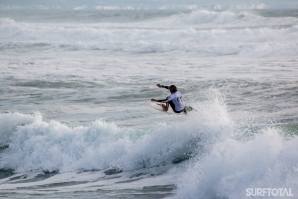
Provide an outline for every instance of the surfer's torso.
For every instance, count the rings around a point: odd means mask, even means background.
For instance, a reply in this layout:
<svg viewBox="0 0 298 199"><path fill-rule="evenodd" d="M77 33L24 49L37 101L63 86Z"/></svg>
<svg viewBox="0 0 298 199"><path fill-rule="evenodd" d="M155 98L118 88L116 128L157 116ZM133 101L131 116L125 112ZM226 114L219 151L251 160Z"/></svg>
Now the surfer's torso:
<svg viewBox="0 0 298 199"><path fill-rule="evenodd" d="M177 92L173 93L169 96L166 98L168 102L172 101L174 105L175 109L174 111L180 112L181 111L184 109L184 105L183 101L182 96L178 90Z"/></svg>
<svg viewBox="0 0 298 199"><path fill-rule="evenodd" d="M182 97L182 96L179 91L175 91L177 92L171 93L172 94L167 97L167 98L163 100L156 100L159 102L165 102L169 103L175 113L179 113L183 111L184 109L184 103ZM169 89L169 86L161 86L164 88Z"/></svg>

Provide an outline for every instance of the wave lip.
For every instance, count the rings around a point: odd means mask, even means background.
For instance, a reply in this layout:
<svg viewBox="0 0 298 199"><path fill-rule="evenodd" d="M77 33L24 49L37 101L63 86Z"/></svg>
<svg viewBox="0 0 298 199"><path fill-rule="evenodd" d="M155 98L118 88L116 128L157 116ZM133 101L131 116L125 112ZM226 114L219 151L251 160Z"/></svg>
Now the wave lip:
<svg viewBox="0 0 298 199"><path fill-rule="evenodd" d="M11 137L13 133L14 132L19 128L21 127L39 120L42 118L40 114L41 113L36 112L33 116L29 115L26 115L18 113L10 113L0 114L0 128L1 126L0 135L0 147L8 146L11 141Z"/></svg>
<svg viewBox="0 0 298 199"><path fill-rule="evenodd" d="M167 127L160 126L151 132L143 131L139 132L130 129L120 128L113 124L109 124L100 120L94 122L89 126L71 128L56 121L44 122L38 113L34 116L18 114L2 114L1 116L7 124L5 132L1 132L1 136L8 139L2 139L3 144L9 146L1 153L0 160L0 168L5 169L11 169L16 172L37 171L58 171L63 172L70 171L116 169L125 171L157 166L164 164L178 163L177 157L183 156L188 150L187 146L194 134L186 135ZM3 123L1 127L6 127ZM167 138L171 134L171 139ZM179 161L185 161L180 158Z"/></svg>

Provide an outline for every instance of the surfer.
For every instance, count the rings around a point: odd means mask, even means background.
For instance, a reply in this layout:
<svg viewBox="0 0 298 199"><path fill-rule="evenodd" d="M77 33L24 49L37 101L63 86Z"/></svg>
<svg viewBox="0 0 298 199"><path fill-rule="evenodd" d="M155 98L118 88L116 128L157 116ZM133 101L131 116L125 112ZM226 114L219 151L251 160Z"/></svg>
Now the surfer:
<svg viewBox="0 0 298 199"><path fill-rule="evenodd" d="M160 100L152 99L150 100L153 102L164 102L167 104L162 104L162 106L166 112L168 109L169 104L175 113L179 113L183 112L186 114L187 114L187 110L184 105L182 98L182 96L175 85L168 86L160 85L162 84L158 84L156 85L160 88L165 88L170 90L171 94L165 99Z"/></svg>

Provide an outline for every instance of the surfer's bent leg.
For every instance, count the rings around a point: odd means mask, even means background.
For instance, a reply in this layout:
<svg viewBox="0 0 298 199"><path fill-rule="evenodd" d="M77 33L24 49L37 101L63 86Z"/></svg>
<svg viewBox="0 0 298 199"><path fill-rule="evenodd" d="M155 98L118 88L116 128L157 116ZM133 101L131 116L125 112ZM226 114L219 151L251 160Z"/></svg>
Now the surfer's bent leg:
<svg viewBox="0 0 298 199"><path fill-rule="evenodd" d="M180 111L176 111L175 106L173 102L174 101L170 101L168 102L175 113L180 113L184 111L184 109Z"/></svg>
<svg viewBox="0 0 298 199"><path fill-rule="evenodd" d="M168 111L169 103L166 103L166 105L164 104L162 104L162 108L163 107L165 111Z"/></svg>
<svg viewBox="0 0 298 199"><path fill-rule="evenodd" d="M172 100L168 102L171 107L172 108L174 112L176 112L175 107L175 106Z"/></svg>

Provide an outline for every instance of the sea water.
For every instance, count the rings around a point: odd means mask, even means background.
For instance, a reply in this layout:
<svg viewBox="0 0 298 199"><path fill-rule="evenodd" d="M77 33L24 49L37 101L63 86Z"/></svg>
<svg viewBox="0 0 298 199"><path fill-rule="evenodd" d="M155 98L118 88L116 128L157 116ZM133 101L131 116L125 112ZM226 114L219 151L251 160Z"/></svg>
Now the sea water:
<svg viewBox="0 0 298 199"><path fill-rule="evenodd" d="M190 11L161 10L54 10L3 9L0 13L0 95L0 197L15 198L197 198L205 199L226 198L233 199L246 198L246 188L278 188L291 189L294 198L298 198L298 124L298 14L298 10L233 10L217 11L198 9ZM175 84L182 95L185 103L196 109L186 116L165 114L150 107L150 98L164 99L170 92L156 87L157 82L166 85Z"/></svg>

